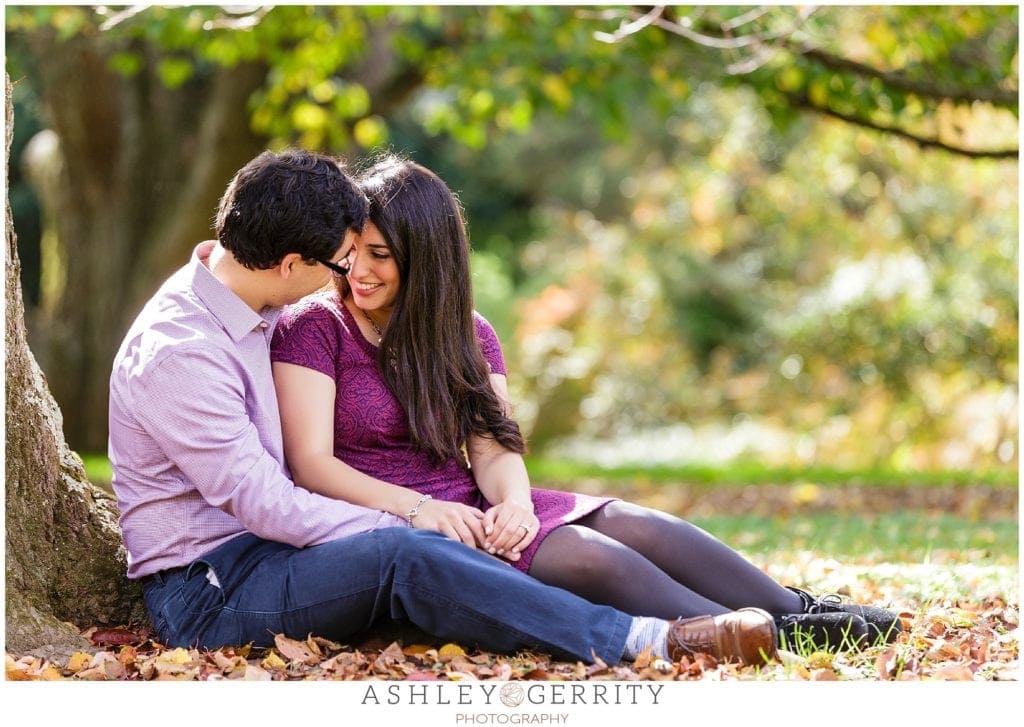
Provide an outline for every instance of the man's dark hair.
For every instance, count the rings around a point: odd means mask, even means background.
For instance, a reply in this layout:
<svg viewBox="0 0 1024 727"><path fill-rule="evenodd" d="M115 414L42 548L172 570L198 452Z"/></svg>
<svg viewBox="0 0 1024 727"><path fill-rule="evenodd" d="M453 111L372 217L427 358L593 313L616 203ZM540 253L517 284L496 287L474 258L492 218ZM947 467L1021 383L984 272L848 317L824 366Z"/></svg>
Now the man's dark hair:
<svg viewBox="0 0 1024 727"><path fill-rule="evenodd" d="M345 172L343 162L334 158L297 149L290 149L279 153L264 152L244 166L233 178L220 201L215 224L217 238L239 263L250 269L266 269L274 266L288 253L298 253L305 259L334 257L348 229L361 232L367 216L368 202L363 194Z"/></svg>

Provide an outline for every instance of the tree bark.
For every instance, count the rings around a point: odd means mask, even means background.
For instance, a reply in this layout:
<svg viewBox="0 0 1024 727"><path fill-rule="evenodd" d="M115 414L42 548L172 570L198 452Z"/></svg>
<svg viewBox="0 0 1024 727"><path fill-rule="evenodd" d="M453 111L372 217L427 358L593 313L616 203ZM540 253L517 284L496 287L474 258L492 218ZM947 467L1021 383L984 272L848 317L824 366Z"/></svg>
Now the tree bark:
<svg viewBox="0 0 1024 727"><path fill-rule="evenodd" d="M42 367L48 373L52 392L65 417L65 436L75 450L100 452L107 447L107 387L112 359L123 333L143 303L170 271L184 263L193 244L209 237L217 199L236 170L265 147L265 140L250 131L247 101L264 80L266 68L255 64L197 69L195 77L180 89L166 89L157 76L157 50L139 42L132 50L144 57L143 70L129 79L110 70L108 60L117 49L97 33L83 33L62 42L52 31L43 30L13 39L31 60L30 76L41 97L47 118L60 140L60 181L56 198L51 200L60 243L66 257L66 284L61 298L32 334Z"/></svg>
<svg viewBox="0 0 1024 727"><path fill-rule="evenodd" d="M9 199L6 204L6 490L6 649L15 653L34 652L49 656L65 654L85 643L74 624L124 624L144 618L139 589L125 578L126 561L117 524L117 509L112 497L88 482L80 459L69 449L62 434L61 412L47 388L47 382L27 344L17 245ZM10 80L6 77L6 155L10 153L13 121Z"/></svg>

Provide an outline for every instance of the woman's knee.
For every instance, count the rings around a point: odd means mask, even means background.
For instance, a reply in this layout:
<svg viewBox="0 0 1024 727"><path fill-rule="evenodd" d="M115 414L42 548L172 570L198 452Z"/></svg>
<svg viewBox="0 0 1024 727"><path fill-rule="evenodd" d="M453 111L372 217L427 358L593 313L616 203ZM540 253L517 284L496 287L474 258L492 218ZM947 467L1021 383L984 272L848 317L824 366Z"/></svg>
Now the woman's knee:
<svg viewBox="0 0 1024 727"><path fill-rule="evenodd" d="M573 524L556 528L542 543L534 559L530 573L550 573L562 571L563 575L570 574L575 578L588 580L617 576L628 559L627 549L621 544L589 527Z"/></svg>

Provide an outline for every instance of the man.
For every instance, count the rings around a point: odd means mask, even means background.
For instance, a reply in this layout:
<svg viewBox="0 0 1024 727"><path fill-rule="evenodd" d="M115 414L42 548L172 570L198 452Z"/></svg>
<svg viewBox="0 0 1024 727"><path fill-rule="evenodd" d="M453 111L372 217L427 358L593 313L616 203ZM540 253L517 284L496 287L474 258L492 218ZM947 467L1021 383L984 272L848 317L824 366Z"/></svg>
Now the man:
<svg viewBox="0 0 1024 727"><path fill-rule="evenodd" d="M564 658L616 662L645 650L673 659L699 651L748 663L761 663L775 655L776 628L769 614L756 608L675 622L633 617L545 585L464 544L411 527L415 511L404 519L319 496L292 485L286 469L268 348L280 308L327 284L345 237L360 232L368 213L366 200L334 159L300 151L262 154L237 172L221 200L216 220L217 240L198 244L190 261L161 287L132 325L116 357L111 378L110 452L131 578L142 579L146 604L159 638L168 645L270 645L278 632L300 639L311 633L341 641L382 621L407 621L440 638L474 643L493 650L541 649Z"/></svg>

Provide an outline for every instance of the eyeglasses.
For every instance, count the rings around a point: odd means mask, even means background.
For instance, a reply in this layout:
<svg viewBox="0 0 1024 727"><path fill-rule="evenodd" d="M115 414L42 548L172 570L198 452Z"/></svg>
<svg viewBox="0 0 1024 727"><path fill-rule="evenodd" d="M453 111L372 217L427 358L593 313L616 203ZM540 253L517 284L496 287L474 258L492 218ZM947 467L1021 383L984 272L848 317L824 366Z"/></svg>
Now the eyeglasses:
<svg viewBox="0 0 1024 727"><path fill-rule="evenodd" d="M312 258L317 262L323 265L329 269L333 277L340 278L347 276L350 270L350 267L339 265L330 261L318 258ZM343 260L347 261L347 257Z"/></svg>

